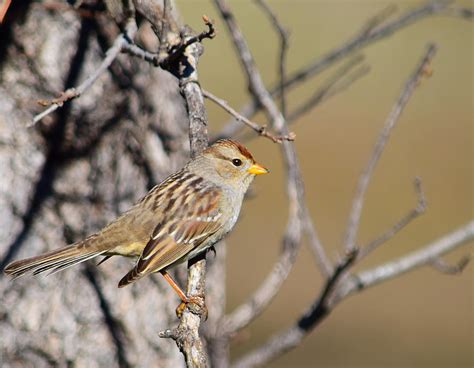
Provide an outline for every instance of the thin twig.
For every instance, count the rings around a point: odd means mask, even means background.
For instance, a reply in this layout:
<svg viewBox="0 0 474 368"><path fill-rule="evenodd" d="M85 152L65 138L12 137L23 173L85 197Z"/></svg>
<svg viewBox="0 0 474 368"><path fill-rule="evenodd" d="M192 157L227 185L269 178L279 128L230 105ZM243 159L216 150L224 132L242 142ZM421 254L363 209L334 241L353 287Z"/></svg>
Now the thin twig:
<svg viewBox="0 0 474 368"><path fill-rule="evenodd" d="M128 44L128 39L133 38L137 30L136 22L132 21L128 21L126 34L120 34L115 40L112 47L106 52L106 56L99 67L85 80L81 84L76 87L68 89L61 93L60 97L54 99L49 102L42 100L38 102L43 105L48 104L52 104L48 108L33 118L32 122L26 126L31 127L46 116L63 106L63 104L73 99L77 98L90 88L101 75L105 72L120 53L124 45Z"/></svg>
<svg viewBox="0 0 474 368"><path fill-rule="evenodd" d="M359 50L369 45L393 34L397 31L412 24L417 21L432 15L444 13L450 2L441 0L433 0L405 12L395 19L377 27L367 34L365 31L369 26L364 27L348 40L325 54L316 58L305 66L288 76L285 81L285 88L288 89L295 87L309 78L321 72L338 61L355 51ZM221 137L227 137L234 136L241 126L234 120L230 120L218 134ZM262 108L257 102L250 101L239 110L240 114L248 118L252 116ZM280 88L278 84L270 89L271 94L277 98ZM455 12L454 16L462 16L467 12ZM380 16L376 15L368 20L367 25L374 21L372 20Z"/></svg>
<svg viewBox="0 0 474 368"><path fill-rule="evenodd" d="M371 68L367 65L360 66L361 62L365 59L361 54L349 60L339 68L333 74L323 85L319 87L317 91L305 101L295 108L288 115L287 120L291 122L312 109L324 101L338 93L339 93L345 90L357 80L368 73ZM360 67L354 70L358 65Z"/></svg>
<svg viewBox="0 0 474 368"><path fill-rule="evenodd" d="M171 65L176 62L176 60L184 54L186 48L207 38L211 39L215 37L216 33L214 22L204 15L203 20L208 30L203 31L197 35L195 35L188 37L182 38L179 44L171 46L167 51L156 53L149 52L134 44L130 43L123 45L122 51L142 59L153 64L154 66L169 70Z"/></svg>
<svg viewBox="0 0 474 368"><path fill-rule="evenodd" d="M412 209L396 223L393 225L380 236L370 242L365 246L361 247L358 258L360 259L366 256L373 251L393 237L416 218L420 215L424 213L426 209L426 202L424 194L422 188L421 183L421 179L417 177L414 182L414 186L417 197L417 203L416 207Z"/></svg>
<svg viewBox="0 0 474 368"><path fill-rule="evenodd" d="M255 0L258 5L262 8L269 18L274 28L277 32L279 36L280 41L279 56L278 60L279 86L280 108L282 115L286 118L287 111L286 104L286 92L285 88L286 70L286 60L288 45L289 34L285 27L281 23L273 10L265 0Z"/></svg>
<svg viewBox="0 0 474 368"><path fill-rule="evenodd" d="M360 273L353 278L340 283L328 281L321 295L327 295L324 299L320 296L318 300L300 320L286 330L276 334L265 343L237 360L231 368L246 368L264 365L275 359L291 349L299 345L303 339L318 323L322 321L335 306L346 297L368 287L395 277L424 265L429 265L440 256L474 239L474 220L455 230L430 244L424 246L419 250L409 254L399 259ZM344 268L344 262L340 263L338 275L335 281L340 281L346 270L354 263L353 259ZM323 299L326 303L319 303ZM325 292L330 288L330 293Z"/></svg>
<svg viewBox="0 0 474 368"><path fill-rule="evenodd" d="M295 134L292 132L286 135L275 135L269 132L265 126L262 126L248 119L241 115L228 104L228 102L214 95L208 91L203 90L204 97L214 102L221 107L227 112L233 116L239 121L245 124L257 132L258 134L271 140L275 143L280 143L285 140L291 141L295 139Z"/></svg>
<svg viewBox="0 0 474 368"><path fill-rule="evenodd" d="M283 152L284 161L287 174L287 183L289 203L288 221L283 238L281 253L271 272L249 300L224 319L223 326L223 334L232 334L249 323L265 309L279 290L290 272L299 249L303 226L302 221L305 207L304 202L304 193L302 179L296 154L293 145L285 140L280 146ZM227 3L223 0L214 0L216 5L229 31L239 58L247 77L249 88L254 97L263 107L267 114L274 129L281 134L288 134L287 124L283 116L276 106L270 94L264 85L247 44ZM328 261L325 256L323 262Z"/></svg>
<svg viewBox="0 0 474 368"><path fill-rule="evenodd" d="M330 296L344 273L354 262L358 252L354 250L341 260L335 268L332 274L327 280L323 289L308 310L304 312L295 324L286 330L277 334L271 338L265 343L252 351L246 354L235 363L231 368L243 368L260 366L265 364L298 345L301 341L330 311L330 309L327 304Z"/></svg>
<svg viewBox="0 0 474 368"><path fill-rule="evenodd" d="M372 153L366 166L360 176L349 215L344 240L344 246L347 251L355 247L355 243L361 217L364 200L366 191L376 165L381 155L393 129L420 80L424 76L429 75L429 65L436 52L436 46L430 43L415 70L406 82L396 102L386 120L379 136L376 142Z"/></svg>
<svg viewBox="0 0 474 368"><path fill-rule="evenodd" d="M418 250L403 256L398 259L359 273L352 278L346 279L344 283L340 285L334 300L334 304L338 302L349 295L400 275L421 266L428 265L432 265L433 261L445 254L474 239L474 219L457 229L425 246Z"/></svg>

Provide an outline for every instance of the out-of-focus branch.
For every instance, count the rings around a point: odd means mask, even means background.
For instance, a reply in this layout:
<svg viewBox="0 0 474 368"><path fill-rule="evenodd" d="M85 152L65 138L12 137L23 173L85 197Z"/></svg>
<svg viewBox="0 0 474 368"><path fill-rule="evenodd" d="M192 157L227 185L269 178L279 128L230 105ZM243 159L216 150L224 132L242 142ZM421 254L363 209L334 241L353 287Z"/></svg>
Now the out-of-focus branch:
<svg viewBox="0 0 474 368"><path fill-rule="evenodd" d="M285 80L285 85L286 89L293 88L313 76L321 72L338 61L349 55L353 52L359 50L396 32L410 25L427 17L438 14L446 14L463 17L467 14L472 14L472 9L464 9L464 11L448 12L450 1L438 0L429 1L417 7L407 11L391 21L376 25L374 19L380 21L387 19L380 14L388 14L386 9L372 17L366 23L366 25L347 41L321 56L316 58L304 67L289 75ZM228 137L232 136L240 129L240 125L234 120L230 120L224 127L218 135L221 137ZM252 116L261 109L260 105L254 101L249 102L240 109L240 114L248 118ZM278 85L270 89L272 96L278 96L280 89ZM368 29L372 31L367 32Z"/></svg>
<svg viewBox="0 0 474 368"><path fill-rule="evenodd" d="M287 135L275 135L267 130L266 126L262 126L248 119L241 115L228 104L228 102L214 95L208 91L203 90L203 96L214 102L226 111L237 119L237 121L241 121L252 129L256 131L259 135L270 139L275 143L280 143L284 140L291 141L295 139L295 134L291 132Z"/></svg>
<svg viewBox="0 0 474 368"><path fill-rule="evenodd" d="M248 302L239 307L230 315L224 319L222 331L223 335L229 335L244 327L263 311L277 293L290 272L299 248L303 227L303 218L305 209L303 184L296 154L292 144L286 141L281 146L287 173L287 180L289 203L288 223L283 237L282 250L278 260L270 273ZM228 5L224 0L214 0L216 5L229 31L241 63L247 76L249 89L258 103L262 105L267 114L274 129L283 134L288 134L288 129L284 117L278 109L270 94L264 85L246 42ZM323 252L323 263L329 262Z"/></svg>
<svg viewBox="0 0 474 368"><path fill-rule="evenodd" d="M336 268L332 277L327 281L323 291L306 313L295 324L284 331L276 334L265 343L239 359L232 367L237 368L246 368L264 365L298 345L309 332L331 312L335 305L346 297L368 287L395 277L424 265L429 265L440 256L474 239L474 221L471 221L447 235L422 248L399 259L360 273L344 282L338 283L346 270L352 265L355 260L356 252L350 253Z"/></svg>
<svg viewBox="0 0 474 368"><path fill-rule="evenodd" d="M436 52L436 46L433 44L429 44L427 50L413 73L406 82L397 100L385 122L382 130L376 142L372 153L366 166L360 176L354 197L348 220L344 241L344 246L347 251L354 248L362 211L366 191L376 165L381 155L393 129L416 87L421 78L430 75L430 63Z"/></svg>
<svg viewBox="0 0 474 368"><path fill-rule="evenodd" d="M356 259L357 251L354 250L341 260L335 268L331 275L327 280L324 287L319 295L310 307L298 320L294 325L285 331L277 334L262 345L238 360L232 367L237 368L251 367L263 365L292 348L296 347L305 336L309 332L331 311L328 305L329 299L343 274L353 263Z"/></svg>
<svg viewBox="0 0 474 368"><path fill-rule="evenodd" d="M368 74L371 68L367 65L360 65L364 58L361 54L350 60L339 68L333 74L324 84L317 89L313 95L292 110L288 115L287 120L292 122L323 102L337 94L344 91L360 78Z"/></svg>
<svg viewBox="0 0 474 368"><path fill-rule="evenodd" d="M340 285L333 301L334 304L349 295L400 275L421 266L427 265L431 265L443 255L474 239L474 220L465 224L457 229L425 246L418 250L401 257L398 259L373 268L368 270L359 272L351 278L346 279L344 283Z"/></svg>
<svg viewBox="0 0 474 368"><path fill-rule="evenodd" d="M286 60L288 45L289 33L281 23L276 15L273 10L265 0L255 0L258 5L262 8L269 18L274 28L277 32L279 36L280 42L278 64L279 86L280 108L282 114L286 119L287 111L285 78L286 80Z"/></svg>
<svg viewBox="0 0 474 368"><path fill-rule="evenodd" d="M417 197L417 203L416 207L411 210L396 223L383 233L382 235L370 242L365 246L361 247L358 256L359 259L364 257L390 239L420 215L424 213L426 209L426 200L422 188L421 183L421 179L417 177L414 183L415 190Z"/></svg>

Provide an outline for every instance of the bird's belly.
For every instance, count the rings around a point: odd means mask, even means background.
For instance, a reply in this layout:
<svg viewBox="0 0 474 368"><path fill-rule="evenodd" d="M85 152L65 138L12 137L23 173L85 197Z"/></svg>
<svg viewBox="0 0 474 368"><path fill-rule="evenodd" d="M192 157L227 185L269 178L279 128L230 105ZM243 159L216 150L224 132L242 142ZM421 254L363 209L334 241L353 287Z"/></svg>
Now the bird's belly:
<svg viewBox="0 0 474 368"><path fill-rule="evenodd" d="M144 242L137 241L126 244L123 244L115 247L105 254L112 255L118 255L130 257L139 257L141 254L145 246Z"/></svg>

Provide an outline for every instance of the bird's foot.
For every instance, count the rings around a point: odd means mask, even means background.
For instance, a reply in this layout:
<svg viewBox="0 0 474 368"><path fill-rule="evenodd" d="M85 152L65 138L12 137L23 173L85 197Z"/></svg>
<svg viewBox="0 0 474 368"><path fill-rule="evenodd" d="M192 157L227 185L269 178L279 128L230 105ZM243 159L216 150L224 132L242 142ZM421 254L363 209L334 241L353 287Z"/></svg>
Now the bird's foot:
<svg viewBox="0 0 474 368"><path fill-rule="evenodd" d="M186 307L192 313L204 317L204 320L207 320L208 315L208 311L205 303L204 296L200 295L196 295L192 296L188 296L186 301L181 302L176 309L176 316L180 319Z"/></svg>

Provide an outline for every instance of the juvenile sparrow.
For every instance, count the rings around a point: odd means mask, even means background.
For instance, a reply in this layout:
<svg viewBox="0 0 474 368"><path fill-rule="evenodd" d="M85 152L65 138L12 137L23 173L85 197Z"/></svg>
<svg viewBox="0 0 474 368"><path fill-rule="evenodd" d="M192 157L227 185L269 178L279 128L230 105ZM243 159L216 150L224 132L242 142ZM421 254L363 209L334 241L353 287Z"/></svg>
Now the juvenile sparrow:
<svg viewBox="0 0 474 368"><path fill-rule="evenodd" d="M101 230L83 240L62 248L34 257L12 262L5 267L4 272L16 278L25 274L37 274L50 270L52 274L100 255L107 257L103 260L115 255L139 257L135 267L121 279L118 286L123 287L153 272L160 272L170 284L185 304L190 301L166 270L195 256L211 247L225 236L234 226L238 218L244 195L256 175L267 173L268 170L256 163L249 151L241 144L232 140L226 139L218 141L191 160L178 172L170 176L153 188L135 205Z"/></svg>

